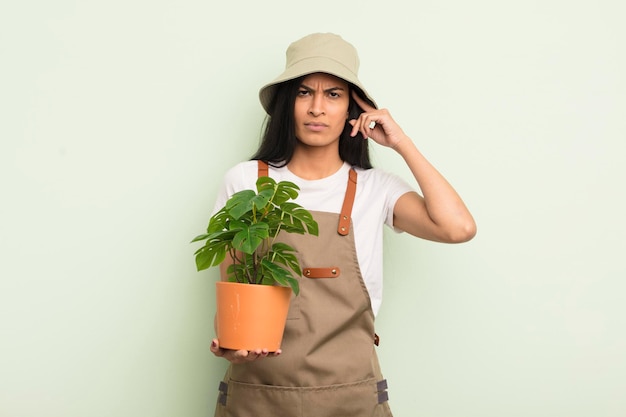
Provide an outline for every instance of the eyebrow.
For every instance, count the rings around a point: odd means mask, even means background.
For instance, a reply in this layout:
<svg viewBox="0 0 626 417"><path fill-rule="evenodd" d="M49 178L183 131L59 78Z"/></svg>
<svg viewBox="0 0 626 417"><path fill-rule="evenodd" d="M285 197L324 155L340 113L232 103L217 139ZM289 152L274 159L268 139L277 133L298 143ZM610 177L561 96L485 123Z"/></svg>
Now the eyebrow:
<svg viewBox="0 0 626 417"><path fill-rule="evenodd" d="M344 87L336 86L324 90L324 92L331 92L336 90L345 91ZM308 91L314 91L314 88L308 86L304 84L301 84L300 88L306 89Z"/></svg>

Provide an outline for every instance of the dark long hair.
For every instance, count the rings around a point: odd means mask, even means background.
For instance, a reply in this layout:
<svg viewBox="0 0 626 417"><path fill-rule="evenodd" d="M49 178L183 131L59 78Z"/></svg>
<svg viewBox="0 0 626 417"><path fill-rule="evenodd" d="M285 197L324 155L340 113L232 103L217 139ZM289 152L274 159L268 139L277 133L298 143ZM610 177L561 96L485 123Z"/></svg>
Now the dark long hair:
<svg viewBox="0 0 626 417"><path fill-rule="evenodd" d="M259 148L251 159L256 160L263 160L274 166L283 166L290 162L298 140L295 134L295 121L294 112L295 100L300 87L305 76L284 82L276 86L276 90L270 105L271 116L267 116L264 124L265 128ZM372 166L369 155L368 141L359 133L354 137L350 137L352 127L347 121L339 140L339 155L342 160L352 165L369 170ZM349 115L348 120L356 119L364 111L357 105L350 93L350 98L348 111ZM359 88L350 84L351 91L353 90L364 100L374 107L374 105Z"/></svg>

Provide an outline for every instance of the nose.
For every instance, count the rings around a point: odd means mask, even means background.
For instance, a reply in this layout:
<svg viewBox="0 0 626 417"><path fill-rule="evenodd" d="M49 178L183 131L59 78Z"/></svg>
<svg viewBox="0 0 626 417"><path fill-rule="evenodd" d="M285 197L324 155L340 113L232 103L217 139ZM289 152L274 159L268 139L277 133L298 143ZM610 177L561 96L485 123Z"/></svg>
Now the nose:
<svg viewBox="0 0 626 417"><path fill-rule="evenodd" d="M321 115L324 114L323 103L323 96L320 94L314 94L310 102L309 114L316 117Z"/></svg>

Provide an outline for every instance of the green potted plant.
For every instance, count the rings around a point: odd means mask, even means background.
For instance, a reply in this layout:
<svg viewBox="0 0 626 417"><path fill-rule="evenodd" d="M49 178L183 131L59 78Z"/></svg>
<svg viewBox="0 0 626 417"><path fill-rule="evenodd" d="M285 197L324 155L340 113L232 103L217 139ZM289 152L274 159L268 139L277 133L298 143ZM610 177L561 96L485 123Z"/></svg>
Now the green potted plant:
<svg viewBox="0 0 626 417"><path fill-rule="evenodd" d="M232 195L223 208L211 217L206 232L194 238L192 242L204 241L204 245L195 252L196 268L200 271L220 264L228 258L233 261L227 268L228 282L218 282L216 290L217 300L216 327L221 346L232 349L253 349L266 347L271 350L277 349L280 345L292 291L296 296L299 292L298 281L293 274L302 275L296 250L288 244L276 241L279 232L318 235L318 226L311 213L293 201L298 195L299 188L296 184L286 181L277 182L269 177L260 177L256 183L257 190L243 190ZM258 341L254 339L272 336L273 341ZM244 310L250 308L250 322L245 317ZM270 301L263 301L263 296L272 296ZM277 325L278 330L270 330L269 325ZM240 336L248 339L240 341Z"/></svg>

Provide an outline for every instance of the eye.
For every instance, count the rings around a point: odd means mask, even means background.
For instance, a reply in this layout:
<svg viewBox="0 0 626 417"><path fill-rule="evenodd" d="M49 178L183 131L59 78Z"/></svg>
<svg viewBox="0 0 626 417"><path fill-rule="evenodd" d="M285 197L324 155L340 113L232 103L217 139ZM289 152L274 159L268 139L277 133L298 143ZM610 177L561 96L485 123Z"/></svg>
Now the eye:
<svg viewBox="0 0 626 417"><path fill-rule="evenodd" d="M309 91L304 89L300 89L298 92L298 96L305 96L310 93L309 92Z"/></svg>
<svg viewBox="0 0 626 417"><path fill-rule="evenodd" d="M327 92L327 96L331 99L338 99L344 96L344 91L341 89L339 88L335 88L333 89L329 89Z"/></svg>

